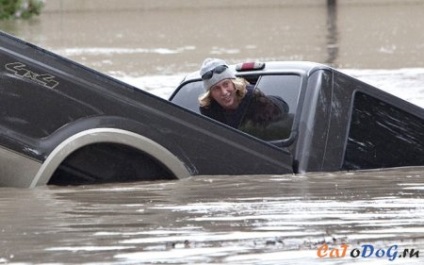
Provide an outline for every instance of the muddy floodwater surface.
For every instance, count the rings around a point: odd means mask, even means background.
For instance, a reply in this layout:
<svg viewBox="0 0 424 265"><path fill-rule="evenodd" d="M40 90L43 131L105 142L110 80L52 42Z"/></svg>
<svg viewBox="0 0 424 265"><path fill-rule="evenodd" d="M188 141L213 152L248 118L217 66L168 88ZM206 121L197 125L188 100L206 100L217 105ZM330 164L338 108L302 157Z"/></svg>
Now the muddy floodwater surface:
<svg viewBox="0 0 424 265"><path fill-rule="evenodd" d="M312 173L297 175L211 176L198 176L178 181L133 183L67 187L48 186L31 189L0 188L0 264L261 264L423 264L424 257L424 167L352 172ZM130 1L114 9L100 8L96 10L81 2L57 0L57 7L47 6L45 12L32 20L0 21L0 29L84 65L166 99L185 74L197 70L205 57L220 57L231 63L252 60L305 60L328 64L420 106L424 106L424 34L422 30L424 7L423 1L339 1L337 7L327 7L326 2L292 1L285 6L282 1L246 1L241 6L220 6L211 1L200 1L195 5L181 7L162 5L154 6L148 0Z"/></svg>
<svg viewBox="0 0 424 265"><path fill-rule="evenodd" d="M424 189L423 172L421 168L345 173L318 173L299 176L290 175L240 176L201 176L178 181L120 184L77 187L46 187L29 190L3 188L0 197L2 207L0 244L3 262L50 263L62 263L171 264L202 263L223 264L311 264L315 263L340 264L354 262L360 264L375 262L382 265L394 259L411 264L420 264L424 247ZM330 257L330 249L340 249L339 258ZM346 255L342 256L342 248L347 248ZM322 248L328 246L328 251Z"/></svg>

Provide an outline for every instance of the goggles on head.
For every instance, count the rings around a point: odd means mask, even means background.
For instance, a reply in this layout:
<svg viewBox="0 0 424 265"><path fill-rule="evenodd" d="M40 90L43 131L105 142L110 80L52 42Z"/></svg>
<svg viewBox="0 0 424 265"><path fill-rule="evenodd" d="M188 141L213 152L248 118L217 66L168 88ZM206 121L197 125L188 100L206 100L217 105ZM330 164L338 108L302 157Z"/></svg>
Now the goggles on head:
<svg viewBox="0 0 424 265"><path fill-rule="evenodd" d="M213 69L209 71L208 71L201 76L202 80L208 80L212 78L214 74L214 73L219 74L223 73L228 67L227 65L219 65Z"/></svg>

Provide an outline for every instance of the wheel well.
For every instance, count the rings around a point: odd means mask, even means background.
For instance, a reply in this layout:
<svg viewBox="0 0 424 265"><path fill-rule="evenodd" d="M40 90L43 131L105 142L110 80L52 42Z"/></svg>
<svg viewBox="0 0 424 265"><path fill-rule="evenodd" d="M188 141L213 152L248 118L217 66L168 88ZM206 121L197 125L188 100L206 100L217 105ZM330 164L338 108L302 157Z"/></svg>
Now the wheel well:
<svg viewBox="0 0 424 265"><path fill-rule="evenodd" d="M148 154L137 149L123 144L115 143L94 143L77 149L66 157L55 171L47 184L50 185L74 185L91 184L119 182L163 180L177 179L177 177L164 165L156 159Z"/></svg>
<svg viewBox="0 0 424 265"><path fill-rule="evenodd" d="M192 174L175 154L160 144L140 134L125 130L114 128L92 128L73 135L65 139L52 150L42 164L29 186L31 188L42 185L49 184L63 185L114 182L142 180L175 179L180 179L188 177ZM77 181L77 178L83 179Z"/></svg>

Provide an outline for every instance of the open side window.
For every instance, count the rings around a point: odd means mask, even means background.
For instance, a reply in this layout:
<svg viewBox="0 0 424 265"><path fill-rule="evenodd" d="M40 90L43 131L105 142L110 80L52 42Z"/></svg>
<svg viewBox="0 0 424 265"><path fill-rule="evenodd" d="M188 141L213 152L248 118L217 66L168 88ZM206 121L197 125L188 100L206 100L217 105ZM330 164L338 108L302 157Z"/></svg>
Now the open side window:
<svg viewBox="0 0 424 265"><path fill-rule="evenodd" d="M255 85L258 88L266 95L280 98L286 102L288 106L288 112L284 119L267 127L259 133L256 129L241 129L244 131L261 139L269 141L276 141L285 140L290 137L292 129L294 116L295 116L298 104L301 87L301 77L296 74L266 74L262 75L241 76L247 79L250 83ZM205 92L202 81L200 80L195 80L182 84L171 97L170 101L178 105L194 112L199 113L198 97Z"/></svg>

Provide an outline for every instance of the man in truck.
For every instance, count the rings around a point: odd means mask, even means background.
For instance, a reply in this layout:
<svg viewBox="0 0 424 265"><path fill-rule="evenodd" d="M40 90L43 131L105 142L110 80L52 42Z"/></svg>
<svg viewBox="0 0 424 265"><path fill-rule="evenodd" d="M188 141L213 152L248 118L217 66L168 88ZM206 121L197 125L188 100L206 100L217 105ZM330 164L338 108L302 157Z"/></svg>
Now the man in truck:
<svg viewBox="0 0 424 265"><path fill-rule="evenodd" d="M266 96L260 89L249 83L246 79L242 78L236 77L235 73L224 60L213 58L206 58L203 63L200 70L200 74L204 85L205 91L199 98L200 112L204 115L214 119L230 126L236 128L265 140L270 139L276 139L276 134L281 134L286 132L278 129L286 117L289 110L289 106L284 100L279 97L273 96Z"/></svg>

